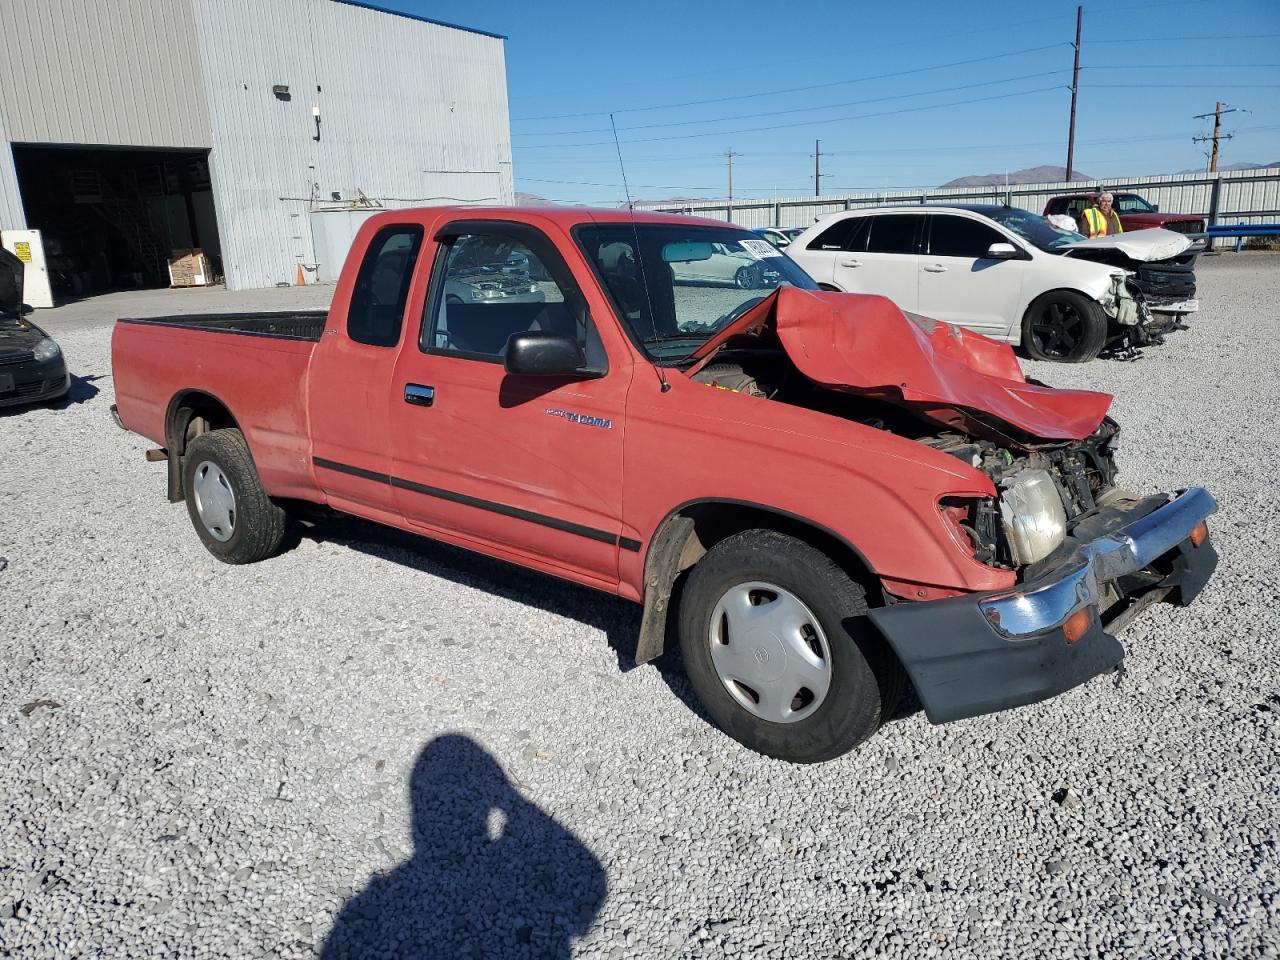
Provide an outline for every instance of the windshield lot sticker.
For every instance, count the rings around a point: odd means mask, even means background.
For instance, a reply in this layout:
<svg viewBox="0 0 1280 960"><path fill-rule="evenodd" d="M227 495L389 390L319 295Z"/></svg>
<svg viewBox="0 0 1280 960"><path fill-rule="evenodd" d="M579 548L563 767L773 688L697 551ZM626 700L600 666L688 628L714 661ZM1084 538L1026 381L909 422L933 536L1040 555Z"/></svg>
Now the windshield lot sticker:
<svg viewBox="0 0 1280 960"><path fill-rule="evenodd" d="M598 427L606 429L612 429L611 419L577 413L554 408L546 408L544 412L548 415L558 417L579 425Z"/></svg>
<svg viewBox="0 0 1280 960"><path fill-rule="evenodd" d="M782 252L776 248L766 240L758 239L743 239L738 241L741 247L749 253L758 259L783 256Z"/></svg>

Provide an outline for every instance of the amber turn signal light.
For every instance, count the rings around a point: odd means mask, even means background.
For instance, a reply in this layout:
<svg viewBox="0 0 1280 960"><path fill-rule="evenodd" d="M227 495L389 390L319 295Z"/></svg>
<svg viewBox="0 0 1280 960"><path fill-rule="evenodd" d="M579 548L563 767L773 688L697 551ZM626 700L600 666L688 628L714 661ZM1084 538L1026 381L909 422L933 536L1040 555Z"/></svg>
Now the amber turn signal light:
<svg viewBox="0 0 1280 960"><path fill-rule="evenodd" d="M1063 627L1066 641L1068 645L1072 645L1087 633L1092 620L1092 612L1090 607L1084 607L1069 616Z"/></svg>
<svg viewBox="0 0 1280 960"><path fill-rule="evenodd" d="M1208 539L1208 529L1206 521L1200 521L1193 529L1189 538L1193 546L1198 548Z"/></svg>

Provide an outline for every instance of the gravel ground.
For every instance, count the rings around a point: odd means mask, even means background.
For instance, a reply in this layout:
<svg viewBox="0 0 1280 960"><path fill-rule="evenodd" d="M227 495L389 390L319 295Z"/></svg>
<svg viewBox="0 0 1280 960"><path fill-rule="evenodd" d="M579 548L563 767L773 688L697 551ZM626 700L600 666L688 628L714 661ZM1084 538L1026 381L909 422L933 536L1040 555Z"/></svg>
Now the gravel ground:
<svg viewBox="0 0 1280 960"><path fill-rule="evenodd" d="M1205 482L1223 503L1213 527L1223 563L1193 608L1153 608L1126 634L1127 670L1031 708L935 728L919 712L897 719L857 753L818 767L793 767L748 753L708 726L673 664L630 670L639 609L611 598L351 520L308 530L280 557L252 567L224 567L202 549L182 507L165 505L162 467L143 462L147 442L110 425L109 297L52 320L77 378L71 404L0 413L0 956L59 956L809 957L1280 956L1280 682L1275 455L1280 446L1280 256L1233 255L1201 261L1202 316L1137 362L1029 367L1049 383L1113 390L1124 433L1119 458L1126 485L1143 491Z"/></svg>

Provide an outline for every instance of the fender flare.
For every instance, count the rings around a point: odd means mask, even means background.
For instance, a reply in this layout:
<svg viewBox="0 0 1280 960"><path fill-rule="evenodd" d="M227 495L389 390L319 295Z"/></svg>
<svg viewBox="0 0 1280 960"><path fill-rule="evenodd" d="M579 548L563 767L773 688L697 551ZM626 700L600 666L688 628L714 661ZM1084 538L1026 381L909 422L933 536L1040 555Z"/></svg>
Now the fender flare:
<svg viewBox="0 0 1280 960"><path fill-rule="evenodd" d="M198 417L195 410L184 406L184 400L194 396L207 397L225 410L232 423L238 427L239 422L228 404L212 392L200 388L190 387L178 390L169 401L165 417L165 430L167 477L167 495L169 502L174 503L184 500L181 463L191 422Z"/></svg>
<svg viewBox="0 0 1280 960"><path fill-rule="evenodd" d="M654 660L665 651L671 612L671 597L679 575L694 565L713 544L706 543L699 534L697 520L687 512L694 508L734 508L762 515L789 533L808 531L820 542L813 545L830 553L843 554L832 558L843 566L861 568L849 571L859 574L870 596L884 592L865 556L847 539L813 520L770 505L730 498L702 498L688 501L672 509L658 525L645 555L643 611L635 655L636 665Z"/></svg>

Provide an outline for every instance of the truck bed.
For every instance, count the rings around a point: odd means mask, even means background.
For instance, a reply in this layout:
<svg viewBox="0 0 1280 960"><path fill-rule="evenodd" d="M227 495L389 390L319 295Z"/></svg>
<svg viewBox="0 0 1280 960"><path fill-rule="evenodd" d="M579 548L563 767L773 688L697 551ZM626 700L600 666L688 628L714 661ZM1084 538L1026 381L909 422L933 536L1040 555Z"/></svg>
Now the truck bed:
<svg viewBox="0 0 1280 960"><path fill-rule="evenodd" d="M314 342L318 342L327 322L327 310L296 312L263 312L228 314L189 314L144 318L121 318L119 322L173 327Z"/></svg>
<svg viewBox="0 0 1280 960"><path fill-rule="evenodd" d="M306 398L308 365L326 324L327 312L294 312L186 315L120 320L113 329L112 350L118 416L125 427L165 447L167 418L174 399L194 393L206 395L227 409L245 436L264 486L273 496L308 498L316 490L309 464L310 447Z"/></svg>

